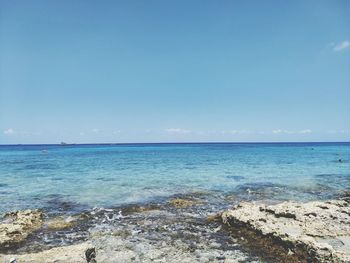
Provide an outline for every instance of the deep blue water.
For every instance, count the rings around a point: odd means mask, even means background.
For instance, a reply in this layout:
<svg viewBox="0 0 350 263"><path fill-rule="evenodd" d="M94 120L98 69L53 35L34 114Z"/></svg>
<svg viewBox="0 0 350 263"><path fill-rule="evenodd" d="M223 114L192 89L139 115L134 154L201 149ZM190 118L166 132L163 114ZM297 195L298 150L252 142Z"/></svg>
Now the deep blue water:
<svg viewBox="0 0 350 263"><path fill-rule="evenodd" d="M215 143L203 144L133 144L111 145L34 145L0 146L0 212L18 209L54 206L58 201L77 204L82 207L111 206L154 200L172 195L200 191L206 191L225 194L249 195L253 191L263 192L262 197L280 200L310 200L332 198L338 195L343 191L350 188L350 143Z"/></svg>

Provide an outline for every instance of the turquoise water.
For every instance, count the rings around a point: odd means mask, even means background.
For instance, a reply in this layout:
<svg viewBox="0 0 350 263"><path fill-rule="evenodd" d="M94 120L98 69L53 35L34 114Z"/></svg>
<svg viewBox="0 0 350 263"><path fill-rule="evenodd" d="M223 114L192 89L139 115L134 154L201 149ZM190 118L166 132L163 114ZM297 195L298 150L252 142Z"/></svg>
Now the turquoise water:
<svg viewBox="0 0 350 263"><path fill-rule="evenodd" d="M222 194L235 194L242 198L247 198L258 191L260 195L256 198L307 200L331 198L350 188L350 143L322 143L234 144L216 144L135 144L113 145L74 145L66 146L54 145L0 146L0 212L28 208L55 208L56 202L75 204L75 209L98 207L109 207L126 204L151 201L177 194L183 194L201 191Z"/></svg>

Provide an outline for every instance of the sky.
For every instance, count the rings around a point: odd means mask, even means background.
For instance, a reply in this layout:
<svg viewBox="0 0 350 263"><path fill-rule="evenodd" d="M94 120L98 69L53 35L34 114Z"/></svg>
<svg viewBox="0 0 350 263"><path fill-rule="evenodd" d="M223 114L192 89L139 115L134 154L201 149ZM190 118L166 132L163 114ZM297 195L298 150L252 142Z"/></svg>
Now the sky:
<svg viewBox="0 0 350 263"><path fill-rule="evenodd" d="M350 1L226 1L186 0L172 1L156 0L108 1L74 0L48 1L0 0L0 144L45 143L86 143L163 142L219 142L350 141Z"/></svg>

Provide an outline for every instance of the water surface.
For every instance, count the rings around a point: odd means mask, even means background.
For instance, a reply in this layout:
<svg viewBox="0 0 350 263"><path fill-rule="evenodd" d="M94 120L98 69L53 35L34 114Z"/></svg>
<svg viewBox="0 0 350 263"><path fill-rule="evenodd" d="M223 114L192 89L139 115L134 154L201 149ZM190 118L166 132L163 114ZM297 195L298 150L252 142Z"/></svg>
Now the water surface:
<svg viewBox="0 0 350 263"><path fill-rule="evenodd" d="M302 201L332 198L338 195L343 191L350 188L350 143L204 143L202 144L126 144L104 145L32 145L0 146L0 212L28 208L45 208L58 209L57 203L66 204L69 209L81 210L96 207L112 207L134 203L152 201L177 194L183 194L195 192L206 192L222 194L235 194L243 198L264 198L280 200L292 199ZM254 196L258 191L259 195Z"/></svg>

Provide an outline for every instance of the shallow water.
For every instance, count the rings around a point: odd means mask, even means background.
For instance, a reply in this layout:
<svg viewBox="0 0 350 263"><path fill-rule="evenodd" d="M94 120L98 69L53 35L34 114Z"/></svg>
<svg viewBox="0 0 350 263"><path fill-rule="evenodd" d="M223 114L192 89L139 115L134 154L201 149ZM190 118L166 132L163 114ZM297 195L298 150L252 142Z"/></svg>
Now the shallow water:
<svg viewBox="0 0 350 263"><path fill-rule="evenodd" d="M276 143L272 144L238 143L212 144L135 144L113 145L74 145L64 146L56 145L0 146L0 213L17 209L32 208L44 208L49 211L65 210L65 213L73 213L96 207L112 207L134 203L154 201L177 194L183 194L202 191L208 191L220 194L234 194L243 199L266 199L283 200L290 199L302 201L331 198L350 188L350 143ZM66 205L62 209L62 203Z"/></svg>
<svg viewBox="0 0 350 263"><path fill-rule="evenodd" d="M215 192L201 192L183 195L176 195L158 202L145 203L136 205L126 205L110 208L98 208L88 209L80 213L62 217L69 218L74 222L73 227L58 229L49 228L49 220L56 219L57 214L45 214L43 227L28 237L25 242L8 248L0 249L0 253L11 254L18 254L42 251L54 247L74 244L88 240L96 249L99 256L99 261L114 262L110 259L117 259L123 262L181 262L226 262L225 259L230 259L234 262L258 262L265 263L281 262L272 255L265 255L260 251L241 244L241 236L231 235L227 228L219 221L216 213L237 202L229 199L233 196L219 194ZM177 207L173 205L171 200L191 200L194 204L184 207ZM57 213L61 216L65 213Z"/></svg>

